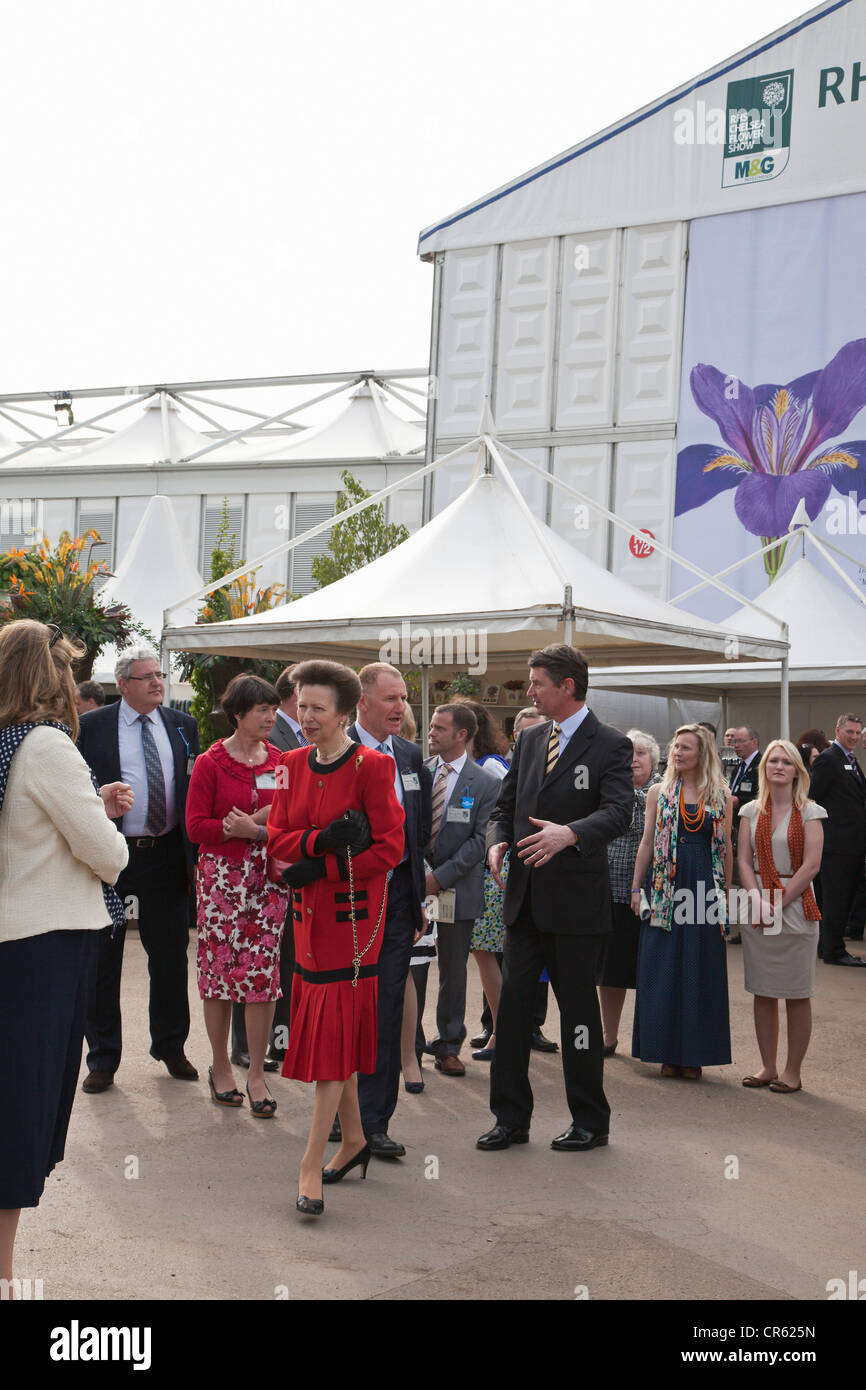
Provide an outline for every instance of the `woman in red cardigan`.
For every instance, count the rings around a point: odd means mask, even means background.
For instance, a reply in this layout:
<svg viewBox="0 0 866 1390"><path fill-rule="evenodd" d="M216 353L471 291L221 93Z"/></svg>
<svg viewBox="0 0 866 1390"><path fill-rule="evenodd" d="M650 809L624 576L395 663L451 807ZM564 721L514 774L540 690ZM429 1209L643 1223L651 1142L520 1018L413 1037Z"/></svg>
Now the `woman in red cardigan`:
<svg viewBox="0 0 866 1390"><path fill-rule="evenodd" d="M273 686L255 675L241 673L230 682L220 702L235 731L229 738L217 741L195 761L187 797L186 817L189 839L200 846L196 875L198 942L197 959L199 988L213 1059L207 1076L213 1101L238 1108L244 1099L236 1087L227 1049L232 1003L244 1002L250 1058L247 1092L252 1112L258 1118L271 1118L277 1107L264 1082L263 1064L276 1000L280 998L279 949L286 908L286 892L267 877L268 841L266 822L275 787L280 751L266 741L274 725L279 697Z"/></svg>
<svg viewBox="0 0 866 1390"><path fill-rule="evenodd" d="M310 1134L300 1168L297 1210L318 1217L323 1210L322 1182L336 1182L357 1165L365 1176L370 1154L362 1127L357 1092L357 1072L375 1072L377 1044L377 964L384 927L389 872L399 863L405 850L404 814L395 792L396 767L391 756L359 746L346 735L347 721L362 692L356 673L332 661L305 661L290 673L298 688L298 718L312 746L284 753L268 823L271 855L289 863L283 878L291 889L296 961L292 990L289 1042L282 1075L317 1083ZM341 1121L342 1143L329 1168L322 1170L324 1152L335 1109Z"/></svg>

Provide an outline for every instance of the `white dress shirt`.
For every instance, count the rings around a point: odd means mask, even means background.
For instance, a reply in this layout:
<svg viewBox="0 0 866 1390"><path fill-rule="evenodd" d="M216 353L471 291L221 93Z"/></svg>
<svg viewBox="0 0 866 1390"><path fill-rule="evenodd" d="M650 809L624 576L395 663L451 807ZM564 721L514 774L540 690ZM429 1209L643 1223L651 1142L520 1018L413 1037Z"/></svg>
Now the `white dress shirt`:
<svg viewBox="0 0 866 1390"><path fill-rule="evenodd" d="M558 726L560 730L559 741L559 759L563 755L569 742L590 712L588 706L584 705L580 710L560 722Z"/></svg>
<svg viewBox="0 0 866 1390"><path fill-rule="evenodd" d="M121 779L132 787L135 799L132 809L123 816L122 833L129 837L147 836L148 788L139 714L122 698L119 710L118 733ZM166 834L178 826L176 804L174 763L172 747L168 733L157 708L147 716L162 768L166 795Z"/></svg>
<svg viewBox="0 0 866 1390"><path fill-rule="evenodd" d="M449 803L459 776L466 764L468 755L465 751L462 755L448 764L453 769L447 776L445 802L445 808ZM433 774L434 780L434 786L438 778L440 769L444 764L445 760L439 755ZM443 810L443 818L445 813Z"/></svg>

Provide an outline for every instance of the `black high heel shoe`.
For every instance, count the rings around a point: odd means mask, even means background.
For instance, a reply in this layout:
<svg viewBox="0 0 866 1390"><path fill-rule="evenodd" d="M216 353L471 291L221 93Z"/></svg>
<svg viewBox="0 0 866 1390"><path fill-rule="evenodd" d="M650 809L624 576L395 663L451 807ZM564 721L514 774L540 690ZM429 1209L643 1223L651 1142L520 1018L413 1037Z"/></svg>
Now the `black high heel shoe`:
<svg viewBox="0 0 866 1390"><path fill-rule="evenodd" d="M323 1214L324 1210L324 1203L323 1199L311 1199L303 1195L299 1195L296 1202L296 1210L301 1214L313 1216L319 1216Z"/></svg>
<svg viewBox="0 0 866 1390"><path fill-rule="evenodd" d="M329 1168L323 1168L322 1177L323 1184L337 1183L353 1168L357 1166L362 1166L361 1178L365 1179L371 1155L369 1143L365 1143L364 1147L348 1162L339 1169Z"/></svg>

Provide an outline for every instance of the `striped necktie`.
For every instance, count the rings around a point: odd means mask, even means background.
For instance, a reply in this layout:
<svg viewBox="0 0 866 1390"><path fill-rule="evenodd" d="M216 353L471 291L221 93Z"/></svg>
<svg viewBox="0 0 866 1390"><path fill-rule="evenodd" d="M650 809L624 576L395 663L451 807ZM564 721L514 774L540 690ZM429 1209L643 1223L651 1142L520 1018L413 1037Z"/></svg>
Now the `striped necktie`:
<svg viewBox="0 0 866 1390"><path fill-rule="evenodd" d="M440 831L445 808L448 777L453 768L449 763L441 763L432 793L432 832L429 847L432 851Z"/></svg>
<svg viewBox="0 0 866 1390"><path fill-rule="evenodd" d="M561 731L560 726L554 723L549 738L547 753L545 772L545 777L549 775L558 759L560 751L560 735Z"/></svg>
<svg viewBox="0 0 866 1390"><path fill-rule="evenodd" d="M142 713L137 720L140 724L147 783L148 803L146 828L152 836L157 837L165 831L166 821L166 790L162 766L148 716Z"/></svg>

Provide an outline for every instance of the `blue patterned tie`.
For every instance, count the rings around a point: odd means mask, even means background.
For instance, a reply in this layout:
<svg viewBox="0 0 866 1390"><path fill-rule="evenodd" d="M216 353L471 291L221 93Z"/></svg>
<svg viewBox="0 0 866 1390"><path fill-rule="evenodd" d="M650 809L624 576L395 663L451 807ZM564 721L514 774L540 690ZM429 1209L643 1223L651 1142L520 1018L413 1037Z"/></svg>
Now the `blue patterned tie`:
<svg viewBox="0 0 866 1390"><path fill-rule="evenodd" d="M138 720L141 726L142 741L147 780L148 796L148 806L146 827L150 834L156 837L164 833L166 822L166 799L165 784L161 762L147 715L141 714Z"/></svg>

